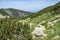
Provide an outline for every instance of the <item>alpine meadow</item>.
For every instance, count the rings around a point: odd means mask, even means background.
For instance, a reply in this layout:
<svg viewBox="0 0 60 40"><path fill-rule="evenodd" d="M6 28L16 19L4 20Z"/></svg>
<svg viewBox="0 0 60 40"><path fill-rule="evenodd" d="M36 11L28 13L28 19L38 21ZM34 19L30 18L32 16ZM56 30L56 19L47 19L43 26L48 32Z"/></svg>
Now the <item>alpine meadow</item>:
<svg viewBox="0 0 60 40"><path fill-rule="evenodd" d="M24 10L22 10L15 8L11 8L13 7L9 8L11 7L7 8L2 7L4 8L0 8L0 40L60 40L60 1L58 1L58 2L54 4L44 8L36 12L37 11L33 12ZM16 6L18 5L17 3ZM43 5L42 3L41 5ZM8 1L9 1L10 0L8 0ZM23 1L24 0L22 0L22 1ZM51 3L52 3L52 2L51 1ZM48 4L48 3L47 2L47 4ZM12 4L11 3L11 5L12 5ZM27 3L27 5L28 5L28 4ZM1 4L1 6L2 6L2 5ZM44 6L45 6L45 5L44 4ZM20 7L20 6L19 5L19 7Z"/></svg>

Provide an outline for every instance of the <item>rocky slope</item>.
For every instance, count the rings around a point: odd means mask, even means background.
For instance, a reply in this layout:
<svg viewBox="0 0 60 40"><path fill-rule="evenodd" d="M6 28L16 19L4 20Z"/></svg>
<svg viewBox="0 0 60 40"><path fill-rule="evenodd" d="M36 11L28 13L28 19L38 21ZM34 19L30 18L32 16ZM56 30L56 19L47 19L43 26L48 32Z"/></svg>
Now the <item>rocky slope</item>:
<svg viewBox="0 0 60 40"><path fill-rule="evenodd" d="M10 8L6 9L0 9L0 14L6 16L4 15L8 15L8 16L16 18L16 17L19 18L19 17L22 18L27 16L31 14L31 12L24 11L16 9Z"/></svg>

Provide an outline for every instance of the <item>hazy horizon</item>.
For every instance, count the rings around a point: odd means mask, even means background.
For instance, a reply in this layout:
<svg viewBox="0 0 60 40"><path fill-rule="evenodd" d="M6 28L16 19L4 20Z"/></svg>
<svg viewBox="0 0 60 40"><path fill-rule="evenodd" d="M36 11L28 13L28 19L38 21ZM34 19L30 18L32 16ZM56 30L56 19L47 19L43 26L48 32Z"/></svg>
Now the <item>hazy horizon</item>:
<svg viewBox="0 0 60 40"><path fill-rule="evenodd" d="M44 8L55 4L59 2L60 2L60 0L0 0L0 8L13 8L17 9L22 10L33 12L35 12Z"/></svg>

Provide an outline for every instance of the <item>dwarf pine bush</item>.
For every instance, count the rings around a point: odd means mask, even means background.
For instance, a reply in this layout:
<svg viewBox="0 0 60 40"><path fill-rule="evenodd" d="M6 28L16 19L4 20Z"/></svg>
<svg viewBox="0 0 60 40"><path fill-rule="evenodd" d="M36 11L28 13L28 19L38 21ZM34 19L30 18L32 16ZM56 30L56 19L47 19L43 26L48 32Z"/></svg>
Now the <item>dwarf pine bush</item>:
<svg viewBox="0 0 60 40"><path fill-rule="evenodd" d="M0 40L32 40L32 38L30 30L30 26L26 23L24 25L20 22L16 24L17 21L16 21L9 19L0 19Z"/></svg>

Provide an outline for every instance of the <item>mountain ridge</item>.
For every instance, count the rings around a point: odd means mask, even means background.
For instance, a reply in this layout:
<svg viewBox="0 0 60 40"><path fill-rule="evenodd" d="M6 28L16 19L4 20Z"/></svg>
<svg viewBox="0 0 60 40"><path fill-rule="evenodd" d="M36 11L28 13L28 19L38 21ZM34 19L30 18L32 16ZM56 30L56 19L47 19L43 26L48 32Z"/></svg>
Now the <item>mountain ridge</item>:
<svg viewBox="0 0 60 40"><path fill-rule="evenodd" d="M14 18L16 17L19 18L25 17L31 14L31 12L29 12L21 10L10 8L6 8L8 9L0 9L0 14L4 15L8 16L7 15Z"/></svg>
<svg viewBox="0 0 60 40"><path fill-rule="evenodd" d="M59 13L60 14L59 10L60 12L60 2L56 3L55 5L51 6L49 6L41 10L40 10L34 14L29 17L33 18L36 17L45 13L52 12L53 11L58 14Z"/></svg>

